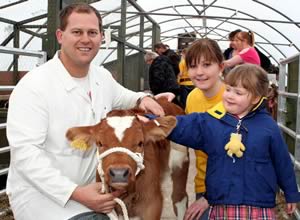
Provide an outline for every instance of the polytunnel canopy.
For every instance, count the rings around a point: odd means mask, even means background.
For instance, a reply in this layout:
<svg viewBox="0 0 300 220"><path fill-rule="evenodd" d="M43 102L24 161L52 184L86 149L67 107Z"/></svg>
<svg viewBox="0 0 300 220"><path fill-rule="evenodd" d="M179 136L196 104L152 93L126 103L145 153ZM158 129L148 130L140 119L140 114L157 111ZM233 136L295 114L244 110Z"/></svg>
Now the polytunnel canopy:
<svg viewBox="0 0 300 220"><path fill-rule="evenodd" d="M206 37L217 40L222 49L228 48L228 34L232 31L238 29L245 31L253 31L255 34L255 43L258 48L269 57L274 64L278 63L278 60L284 58L291 56L299 52L300 44L299 38L300 34L300 14L298 11L299 2L295 0L280 1L272 0L256 1L258 0L203 0L174 0L170 1L164 0L137 0L136 2L145 12L138 12L137 8L128 4L127 11L127 30L126 34L134 33L138 33L140 17L135 14L149 15L155 21L159 24L161 32L161 41L169 45L172 49L177 49L178 34L187 33L196 33L197 38ZM108 8L112 13L104 17L104 23L109 24L111 23L116 25L115 21L120 20L120 14L116 13L121 1L117 1ZM94 4L103 14L107 10L108 4L111 4L112 0L103 0ZM145 35L144 47L151 47L151 32ZM144 30L151 28L152 23L145 19Z"/></svg>
<svg viewBox="0 0 300 220"><path fill-rule="evenodd" d="M298 13L299 1L295 0L277 1L279 0L265 0L261 1L255 0L171 0L102 0L98 1L89 1L102 14L104 27L112 29L112 34L118 37L119 33L115 27L124 26L126 39L131 45L140 46L140 39L143 39L143 48L148 49L152 49L153 25L155 24L159 26L160 32L160 37L159 41L169 45L172 49L178 49L178 35L186 33L185 38L194 33L197 38L208 37L217 41L222 49L226 49L228 45L227 35L232 31L238 29L245 31L253 31L255 35L255 44L262 52L270 58L272 63L277 65L279 60L292 56L300 52L300 13ZM6 46L11 46L14 44L8 39L14 31L13 26L14 23L25 23L31 25L47 25L48 0L1 0L0 5L0 42ZM45 28L28 27L26 32L21 32L19 46L33 50L41 50L42 39L31 33L47 34ZM97 56L98 62L100 64L116 58L116 44L113 37L111 44L106 48L104 43L101 55ZM126 52L127 55L138 51L127 47ZM140 36L141 22L143 23L143 37ZM69 4L72 0L62 0L63 4ZM127 11L125 17L121 12ZM122 6L126 5L125 10ZM31 18L35 18L32 22Z"/></svg>

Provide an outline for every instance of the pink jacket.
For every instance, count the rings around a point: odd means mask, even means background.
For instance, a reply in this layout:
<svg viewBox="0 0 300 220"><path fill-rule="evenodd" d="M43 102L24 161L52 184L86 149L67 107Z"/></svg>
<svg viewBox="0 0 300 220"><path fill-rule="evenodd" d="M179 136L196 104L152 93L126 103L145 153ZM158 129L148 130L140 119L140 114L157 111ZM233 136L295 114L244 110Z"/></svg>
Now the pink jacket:
<svg viewBox="0 0 300 220"><path fill-rule="evenodd" d="M239 53L239 55L242 59L245 62L243 63L248 63L260 65L260 59L258 54L256 50L252 47L244 49Z"/></svg>

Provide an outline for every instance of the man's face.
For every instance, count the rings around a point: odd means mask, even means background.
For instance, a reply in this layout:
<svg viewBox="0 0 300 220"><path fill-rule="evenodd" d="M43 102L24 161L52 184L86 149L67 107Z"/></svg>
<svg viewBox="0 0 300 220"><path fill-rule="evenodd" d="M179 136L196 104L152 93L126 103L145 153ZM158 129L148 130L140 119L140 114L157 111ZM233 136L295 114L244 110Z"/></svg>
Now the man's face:
<svg viewBox="0 0 300 220"><path fill-rule="evenodd" d="M146 61L147 66L148 65L151 65L153 61L153 59L150 59Z"/></svg>
<svg viewBox="0 0 300 220"><path fill-rule="evenodd" d="M162 55L165 50L162 48L156 48L156 51L154 51L160 55Z"/></svg>
<svg viewBox="0 0 300 220"><path fill-rule="evenodd" d="M61 44L61 52L60 57L63 63L68 70L76 68L80 70L81 68L85 69L89 67L89 65L97 53L101 44L102 35L99 29L99 22L96 15L93 13L78 13L74 12L69 16L67 25L64 31L60 30L61 29L57 30L56 34L58 42Z"/></svg>

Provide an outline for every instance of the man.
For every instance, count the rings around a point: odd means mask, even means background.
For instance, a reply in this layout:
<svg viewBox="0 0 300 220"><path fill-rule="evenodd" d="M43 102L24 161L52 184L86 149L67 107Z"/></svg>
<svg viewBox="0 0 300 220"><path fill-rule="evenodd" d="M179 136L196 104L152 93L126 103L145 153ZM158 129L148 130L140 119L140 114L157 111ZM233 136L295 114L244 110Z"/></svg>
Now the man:
<svg viewBox="0 0 300 220"><path fill-rule="evenodd" d="M169 92L174 93L176 97L177 98L172 101L175 103L181 106L182 106L179 100L180 91L180 87L175 76L171 61L168 57L163 55L159 56L157 53L153 52L146 52L145 56L144 57L146 64L150 65L149 70L149 84L151 92L155 95L159 94L160 93Z"/></svg>
<svg viewBox="0 0 300 220"><path fill-rule="evenodd" d="M161 55L165 55L166 56L171 60L173 68L176 78L180 71L179 68L180 57L172 50L169 47L162 43L158 43L154 45L154 48L155 52L161 56Z"/></svg>
<svg viewBox="0 0 300 220"><path fill-rule="evenodd" d="M91 62L98 52L102 38L102 23L101 18L97 10L87 4L72 4L63 9L60 15L60 26L56 33L57 39L61 47L53 59L28 73L18 84L11 95L7 121L7 135L11 149L11 162L9 170L7 185L7 192L14 216L16 220L59 220L108 219L108 217L98 213L109 213L115 206L114 198L123 192L117 192L110 194L100 194L100 183L95 183L96 165L96 153L95 148L83 152L70 147L65 135L68 128L75 126L97 124L111 109L122 108L130 108L139 103L139 107L159 115L164 115L162 108L153 100L142 93L136 93L126 89L116 82L108 71L102 68L91 65Z"/></svg>

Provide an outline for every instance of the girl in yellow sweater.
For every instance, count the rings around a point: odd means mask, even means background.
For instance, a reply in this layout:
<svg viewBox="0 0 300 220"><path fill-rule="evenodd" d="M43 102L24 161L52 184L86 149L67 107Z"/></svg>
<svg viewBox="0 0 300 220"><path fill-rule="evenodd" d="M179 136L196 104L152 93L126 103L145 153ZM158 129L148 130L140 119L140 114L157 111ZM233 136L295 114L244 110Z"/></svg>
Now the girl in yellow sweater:
<svg viewBox="0 0 300 220"><path fill-rule="evenodd" d="M222 100L222 95L225 89L224 85L221 78L221 75L224 68L223 61L223 55L221 50L216 41L207 38L195 41L190 47L187 52L185 59L190 79L191 79L195 87L188 95L186 105L186 112L187 114L195 112L204 112L211 108ZM204 220L208 219L208 212L209 210L207 202L204 197L205 191L205 180L207 157L205 153L199 150L195 150L196 158L196 163L197 173L195 177L195 184L196 200L188 209L185 215L185 219L193 220L197 220L199 219Z"/></svg>

